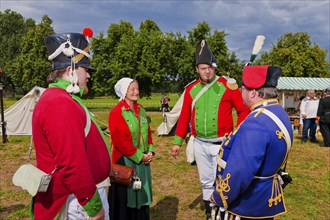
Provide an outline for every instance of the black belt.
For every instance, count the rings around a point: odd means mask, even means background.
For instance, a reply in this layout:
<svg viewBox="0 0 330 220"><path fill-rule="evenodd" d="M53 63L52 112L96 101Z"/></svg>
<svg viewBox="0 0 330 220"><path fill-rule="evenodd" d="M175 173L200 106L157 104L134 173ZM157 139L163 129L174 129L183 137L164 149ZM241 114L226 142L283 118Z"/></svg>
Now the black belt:
<svg viewBox="0 0 330 220"><path fill-rule="evenodd" d="M221 145L222 143L222 141L219 141L215 142L207 141L203 140L196 137L196 139L198 139L198 140L203 142L206 143L217 145Z"/></svg>
<svg viewBox="0 0 330 220"><path fill-rule="evenodd" d="M222 141L218 141L220 142L205 142L208 143L216 145L221 145L222 143Z"/></svg>

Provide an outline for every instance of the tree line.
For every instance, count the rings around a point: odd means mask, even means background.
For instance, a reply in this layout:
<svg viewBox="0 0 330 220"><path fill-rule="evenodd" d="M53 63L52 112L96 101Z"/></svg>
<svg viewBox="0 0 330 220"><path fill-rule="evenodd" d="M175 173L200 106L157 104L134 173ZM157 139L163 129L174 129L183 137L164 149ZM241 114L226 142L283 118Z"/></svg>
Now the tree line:
<svg viewBox="0 0 330 220"><path fill-rule="evenodd" d="M197 24L195 28L188 30L186 34L169 32L163 33L159 27L154 21L148 19L140 23L139 27L136 31L130 22L124 21L110 24L106 33L102 32L91 39L91 50L93 55L92 66L96 68L89 82L92 92L90 96L114 95L113 87L118 80L123 77L129 77L137 79L140 85L140 96L150 96L152 92L181 92L188 83L197 78L197 74L195 70L195 47L202 39L206 39L220 66L217 70L217 74L233 77L240 83L240 76L246 61L239 60L234 52L229 51L225 38L228 34L223 30L212 30L208 23L204 21ZM52 21L47 15L43 16L41 22L37 23L31 18L26 19L20 14L9 9L0 13L0 66L3 70L2 76L5 92L15 94L25 94L35 85L47 87L46 79L50 71L51 62L47 60L48 55L44 42L45 37L54 33L52 26ZM260 58L254 62L261 65L276 65L283 68L283 76L298 77L330 77L330 64L326 57L328 50L320 47L317 43L312 43L311 38L305 31L296 33L287 33L280 37L276 43L272 45L270 52L262 52Z"/></svg>

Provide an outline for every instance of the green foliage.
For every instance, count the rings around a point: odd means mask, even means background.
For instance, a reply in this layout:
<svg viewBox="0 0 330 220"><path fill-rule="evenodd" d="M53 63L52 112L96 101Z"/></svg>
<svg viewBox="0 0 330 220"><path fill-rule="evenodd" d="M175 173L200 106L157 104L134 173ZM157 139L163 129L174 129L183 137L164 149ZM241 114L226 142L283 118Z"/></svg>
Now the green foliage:
<svg viewBox="0 0 330 220"><path fill-rule="evenodd" d="M92 42L93 56L92 65L96 67L96 72L92 74L93 88L97 95L114 95L114 85L120 78L126 76L136 69L137 47L135 32L133 26L129 22L121 21L119 24L111 24L108 29L108 37L105 37L102 32L99 36L93 37Z"/></svg>
<svg viewBox="0 0 330 220"><path fill-rule="evenodd" d="M130 77L138 80L140 87L140 93L141 97L151 95L152 90L160 92L176 91L181 92L188 83L197 78L195 70L194 60L195 46L201 39L210 39L214 54L219 60L222 67L220 74L237 69L238 61L235 55L229 54L225 39L226 34L222 31L215 31L214 35L211 35L211 29L206 22L199 23L197 27L190 31L188 39L180 34L168 33L163 34L158 26L154 21L148 19L142 22L138 30L135 31L130 23L121 20L119 24L111 24L108 29L108 37L105 37L102 32L99 37L95 37L92 41L93 57L92 63L97 69L92 78L93 84L93 90L95 90L97 95L114 95L113 87L118 80L123 77Z"/></svg>
<svg viewBox="0 0 330 220"><path fill-rule="evenodd" d="M8 67L11 65L13 65L12 62L21 52L22 49L20 44L23 37L26 32L30 29L35 27L35 21L31 19L24 20L23 16L20 14L10 10L10 9L3 11L5 12L0 11L0 57L1 57L0 61L0 65L3 69L3 74L2 78L4 83L4 88L9 92L14 93L14 85L9 75L11 72L16 70Z"/></svg>
<svg viewBox="0 0 330 220"><path fill-rule="evenodd" d="M277 45L273 45L272 49L269 53L263 52L260 59L255 63L261 64L274 65L280 66L283 72L283 76L292 77L330 77L330 71L329 73L330 63L326 59L326 55L329 50L320 48L316 43L312 44L310 36L305 32L299 32L297 33L287 33L279 38L276 44Z"/></svg>
<svg viewBox="0 0 330 220"><path fill-rule="evenodd" d="M163 79L162 85L158 86L161 92L166 92L171 91L182 92L185 86L190 82L195 79L197 75L195 71L194 58L195 49L186 39L186 38L179 33L175 35L172 33L167 33L165 38L165 42L167 50L167 54L169 54L168 61L168 73Z"/></svg>
<svg viewBox="0 0 330 220"><path fill-rule="evenodd" d="M188 39L191 44L195 47L196 47L199 42L204 39L208 39L211 35L211 28L207 22L205 21L201 22L199 22L196 28L194 28L190 31L188 31Z"/></svg>
<svg viewBox="0 0 330 220"><path fill-rule="evenodd" d="M137 58L137 70L135 76L139 83L140 87L140 92L142 93L142 97L151 95L151 86L153 83L158 84L160 83L162 76L166 75L167 72L165 66L161 66L161 62L165 57L164 50L166 50L164 43L163 35L156 23L150 20L145 20L147 21L141 23L137 36L138 48L138 52L139 56Z"/></svg>
<svg viewBox="0 0 330 220"><path fill-rule="evenodd" d="M187 36L180 33L163 33L157 24L149 18L142 22L136 31L131 23L122 20L118 23L110 23L105 35L102 31L98 36L94 36L91 41L91 50L93 54L92 65L96 69L88 83L90 90L88 97L107 95L114 95L114 85L121 77L128 77L137 79L140 85L140 95L148 97L154 92L182 92L186 85L198 77L195 68L195 47L203 39L207 40L218 63L217 74L235 78L240 85L241 79L241 74L244 63L238 59L235 53L228 50L226 39L227 33L222 30L213 30L206 21L199 22L196 27L187 31ZM46 79L49 72L50 63L47 59L48 55L44 43L44 37L55 33L52 28L52 20L45 15L40 23L36 24L32 18L25 19L19 14L10 10L0 12L0 50L1 54L0 65L4 70L3 79L6 92L23 94L30 90L33 85L47 87ZM320 48L316 43L312 44L310 36L306 33L287 33L280 38L269 53L262 53L261 58L254 63L258 64L275 65L282 67L284 76L321 77L330 77L330 64L326 59L328 50Z"/></svg>
<svg viewBox="0 0 330 220"><path fill-rule="evenodd" d="M33 86L37 85L43 87L47 86L46 78L50 71L50 62L46 60L48 56L46 48L44 44L44 39L45 37L54 33L51 25L53 21L46 16L43 16L41 23L32 28L29 28L26 32L22 37L20 43L21 51L12 61L7 67L8 71L7 73L10 77L18 93L23 94L29 91Z"/></svg>
<svg viewBox="0 0 330 220"><path fill-rule="evenodd" d="M0 49L1 57L0 66L5 67L7 63L17 55L21 51L20 45L20 41L25 32L28 27L32 27L36 25L33 20L25 21L22 15L8 9L4 12L0 11Z"/></svg>

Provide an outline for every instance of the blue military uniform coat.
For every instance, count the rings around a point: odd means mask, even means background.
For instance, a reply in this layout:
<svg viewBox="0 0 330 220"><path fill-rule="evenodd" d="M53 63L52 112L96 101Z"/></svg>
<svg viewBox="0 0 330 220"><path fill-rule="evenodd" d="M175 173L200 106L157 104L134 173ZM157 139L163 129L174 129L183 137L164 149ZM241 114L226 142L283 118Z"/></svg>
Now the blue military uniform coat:
<svg viewBox="0 0 330 220"><path fill-rule="evenodd" d="M213 195L216 202L220 207L224 207L230 213L241 217L252 218L264 218L276 216L286 212L283 191L276 174L279 169L286 161L293 134L291 123L287 114L284 110L278 103L276 99L270 99L254 105L251 109L251 113L235 132L230 134L227 139L220 148L218 160L225 162L225 169L218 165L217 170L217 178ZM285 137L284 133L274 121L268 116L261 112L266 109L275 114L282 122L286 128L290 137Z"/></svg>

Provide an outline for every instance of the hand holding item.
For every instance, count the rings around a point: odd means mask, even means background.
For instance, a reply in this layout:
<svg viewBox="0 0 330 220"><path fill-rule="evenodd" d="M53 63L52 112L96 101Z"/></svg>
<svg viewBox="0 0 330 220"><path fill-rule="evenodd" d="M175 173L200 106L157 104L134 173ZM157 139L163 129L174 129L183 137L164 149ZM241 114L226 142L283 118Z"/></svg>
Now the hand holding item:
<svg viewBox="0 0 330 220"><path fill-rule="evenodd" d="M148 152L148 154L147 155L152 157L149 159L149 163L153 160L154 156L154 153L152 152Z"/></svg>
<svg viewBox="0 0 330 220"><path fill-rule="evenodd" d="M150 152L148 153L143 155L142 162L142 163L147 164L148 164L152 161L153 157L153 156L152 152Z"/></svg>
<svg viewBox="0 0 330 220"><path fill-rule="evenodd" d="M211 194L210 200L213 204L217 204L216 203L214 199L213 194Z"/></svg>
<svg viewBox="0 0 330 220"><path fill-rule="evenodd" d="M179 154L180 148L180 146L178 145L174 145L172 148L172 153L171 151L172 156L176 159Z"/></svg>
<svg viewBox="0 0 330 220"><path fill-rule="evenodd" d="M95 216L90 218L92 220L103 220L105 216L105 213L103 207Z"/></svg>

